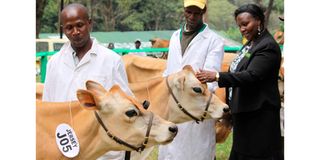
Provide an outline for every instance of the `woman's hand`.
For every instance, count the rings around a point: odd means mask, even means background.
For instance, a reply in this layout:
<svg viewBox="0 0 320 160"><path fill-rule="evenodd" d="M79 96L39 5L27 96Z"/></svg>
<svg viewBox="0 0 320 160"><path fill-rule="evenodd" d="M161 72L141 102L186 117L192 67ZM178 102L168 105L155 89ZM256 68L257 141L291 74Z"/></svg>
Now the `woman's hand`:
<svg viewBox="0 0 320 160"><path fill-rule="evenodd" d="M213 72L200 69L199 72L196 73L196 76L198 80L202 83L211 82L215 81L216 72Z"/></svg>

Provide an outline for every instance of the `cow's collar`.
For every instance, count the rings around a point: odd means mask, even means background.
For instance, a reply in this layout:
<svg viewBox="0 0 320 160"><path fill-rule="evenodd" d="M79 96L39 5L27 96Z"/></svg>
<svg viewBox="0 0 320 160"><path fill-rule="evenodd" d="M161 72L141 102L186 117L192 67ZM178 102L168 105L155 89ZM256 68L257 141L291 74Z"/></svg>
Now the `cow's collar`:
<svg viewBox="0 0 320 160"><path fill-rule="evenodd" d="M110 132L104 124L97 112L95 110L95 115L99 123L103 128L106 132L108 136L119 144L123 145L134 150L138 152L142 152L145 148L147 143L148 143L149 136L151 129L153 119L154 115L152 112L150 112L151 116L149 120L148 127L146 133L145 139L143 143L138 147L130 144L126 142L115 136L111 133Z"/></svg>
<svg viewBox="0 0 320 160"><path fill-rule="evenodd" d="M195 122L199 124L199 120L200 121L202 122L205 118L207 114L211 99L212 99L212 93L210 93L210 96L208 102L207 102L205 110L202 116L200 117L202 118L198 118L194 116L190 113L184 108L182 106L178 100L173 93L171 87L169 86L168 77L170 76L167 76L166 79L166 83L169 90L170 95L171 94L179 109L194 120L195 120Z"/></svg>

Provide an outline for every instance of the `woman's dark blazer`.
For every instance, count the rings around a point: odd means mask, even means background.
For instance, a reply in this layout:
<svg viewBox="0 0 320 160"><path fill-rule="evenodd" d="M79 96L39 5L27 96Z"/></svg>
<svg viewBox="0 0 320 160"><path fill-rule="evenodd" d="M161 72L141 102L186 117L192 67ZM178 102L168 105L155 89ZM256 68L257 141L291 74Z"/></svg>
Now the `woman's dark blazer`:
<svg viewBox="0 0 320 160"><path fill-rule="evenodd" d="M262 157L265 156L271 156L277 154L281 148L280 137L280 117L279 113L280 107L280 97L277 82L281 59L281 52L279 46L267 30L266 29L255 42L243 59L239 62L235 73L225 72L220 73L219 82L218 80L219 87L233 87L233 93L232 98L229 104L231 108L233 123L233 143L232 150L238 153L245 155ZM225 93L229 93L227 89Z"/></svg>
<svg viewBox="0 0 320 160"><path fill-rule="evenodd" d="M233 93L231 102L229 104L231 108L232 113L236 113L253 111L265 106L266 107L271 107L267 109L276 109L280 108L280 98L277 81L278 77L281 60L281 52L279 46L267 30L265 30L258 39L254 43L252 47L238 65L235 73L225 72L221 72L218 83L219 87L233 87ZM226 92L228 97L229 92L227 88Z"/></svg>

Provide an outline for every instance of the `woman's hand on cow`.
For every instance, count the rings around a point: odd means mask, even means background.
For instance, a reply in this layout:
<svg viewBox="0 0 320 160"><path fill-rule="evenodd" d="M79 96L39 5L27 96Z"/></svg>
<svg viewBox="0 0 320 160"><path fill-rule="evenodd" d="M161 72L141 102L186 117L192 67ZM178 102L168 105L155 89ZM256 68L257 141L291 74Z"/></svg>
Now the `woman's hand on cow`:
<svg viewBox="0 0 320 160"><path fill-rule="evenodd" d="M196 73L196 76L198 80L202 83L211 82L215 81L215 77L217 73L215 72L208 71L200 69L199 72Z"/></svg>

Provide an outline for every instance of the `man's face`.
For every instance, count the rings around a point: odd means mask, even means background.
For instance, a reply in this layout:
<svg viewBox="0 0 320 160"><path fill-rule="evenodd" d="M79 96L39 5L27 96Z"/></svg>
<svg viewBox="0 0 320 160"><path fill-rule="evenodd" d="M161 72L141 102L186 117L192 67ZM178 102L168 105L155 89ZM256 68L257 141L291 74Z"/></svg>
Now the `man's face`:
<svg viewBox="0 0 320 160"><path fill-rule="evenodd" d="M187 29L192 30L192 31L196 29L198 25L202 23L202 20L203 10L202 10L199 8L195 6L188 6L190 7L185 7L184 10L184 14L186 21L187 25Z"/></svg>
<svg viewBox="0 0 320 160"><path fill-rule="evenodd" d="M142 43L138 41L134 43L136 44L135 45L136 49L139 49L141 44Z"/></svg>
<svg viewBox="0 0 320 160"><path fill-rule="evenodd" d="M91 22L86 15L85 11L77 8L72 8L62 13L61 17L62 19L63 31L70 41L73 48L81 48L83 47L89 42L90 38Z"/></svg>

